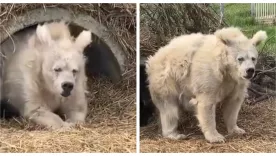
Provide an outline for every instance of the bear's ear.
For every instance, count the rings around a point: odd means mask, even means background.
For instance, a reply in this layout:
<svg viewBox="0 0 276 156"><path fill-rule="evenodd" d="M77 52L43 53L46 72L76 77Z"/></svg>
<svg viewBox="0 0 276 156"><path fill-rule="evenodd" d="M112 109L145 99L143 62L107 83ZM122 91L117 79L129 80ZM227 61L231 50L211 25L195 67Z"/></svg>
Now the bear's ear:
<svg viewBox="0 0 276 156"><path fill-rule="evenodd" d="M91 38L91 31L87 31L85 30L81 32L78 36L75 41L75 44L76 48L80 50L81 51L83 51L84 48L91 43L92 39Z"/></svg>
<svg viewBox="0 0 276 156"><path fill-rule="evenodd" d="M48 25L43 24L45 25L38 25L36 30L36 34L39 41L43 44L45 44L50 45L52 41L51 33L50 32L47 26Z"/></svg>
<svg viewBox="0 0 276 156"><path fill-rule="evenodd" d="M264 31L261 30L259 31L253 35L252 39L251 40L252 44L256 46L257 46L263 41L267 39L267 33Z"/></svg>
<svg viewBox="0 0 276 156"><path fill-rule="evenodd" d="M242 36L243 36L243 35L239 28L231 27L227 28L224 28L216 31L214 34L217 38L221 40L224 44L229 46L235 43L235 39L236 40Z"/></svg>
<svg viewBox="0 0 276 156"><path fill-rule="evenodd" d="M221 39L220 37L220 39L223 43L224 44L228 46L230 46L234 44L234 42L230 40L226 39Z"/></svg>

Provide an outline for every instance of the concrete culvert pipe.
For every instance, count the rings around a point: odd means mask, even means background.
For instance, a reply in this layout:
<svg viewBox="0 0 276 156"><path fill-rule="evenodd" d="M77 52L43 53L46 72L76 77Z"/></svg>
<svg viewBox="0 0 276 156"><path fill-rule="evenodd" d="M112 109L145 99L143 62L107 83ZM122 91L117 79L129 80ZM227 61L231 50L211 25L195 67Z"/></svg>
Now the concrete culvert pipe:
<svg viewBox="0 0 276 156"><path fill-rule="evenodd" d="M70 32L73 37L76 37L82 30L87 29L92 30L92 43L84 49L84 55L87 57L86 72L88 76L94 76L103 75L109 78L114 83L118 83L121 79L121 73L124 71L125 59L123 51L119 44L112 38L110 33L107 28L99 23L91 17L87 15L83 14L77 14L64 9L58 8L48 8L47 10L41 9L37 9L30 11L24 15L18 16L16 21L9 23L9 27L5 27L6 31L1 33L1 39L0 37L1 47L1 54L8 55L12 54L17 43L20 42L20 38L24 38L34 31L36 28L37 24L41 24L47 22L63 20L69 23ZM2 68L4 61L5 56L1 56L0 68ZM8 54L7 51L11 51ZM6 47L5 49L2 47Z"/></svg>

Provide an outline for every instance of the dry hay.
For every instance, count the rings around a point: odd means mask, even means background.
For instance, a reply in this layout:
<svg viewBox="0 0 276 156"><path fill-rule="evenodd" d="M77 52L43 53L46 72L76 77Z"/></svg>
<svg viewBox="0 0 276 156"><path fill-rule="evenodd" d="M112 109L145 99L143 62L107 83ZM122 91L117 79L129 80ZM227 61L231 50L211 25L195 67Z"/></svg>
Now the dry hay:
<svg viewBox="0 0 276 156"><path fill-rule="evenodd" d="M119 43L124 49L126 56L132 58L135 56L136 50L136 4L4 4L0 3L0 31L5 31L5 27L9 22L9 20L16 20L16 17L25 13L31 10L40 8L44 9L58 7L70 10L74 12L81 12L89 15L102 24L106 26L111 33L112 33L114 38L116 38Z"/></svg>
<svg viewBox="0 0 276 156"><path fill-rule="evenodd" d="M267 101L253 106L243 105L242 109L240 113L238 121L238 125L246 130L247 133L243 136L232 135L226 137L226 143L217 144L213 144L207 143L197 125L197 120L191 115L189 115L187 121L181 121L180 131L190 135L188 140L179 140L175 141L162 138L161 136L161 131L157 123L157 122L152 123L146 127L141 128L140 144L140 148L141 152L167 152L171 152L175 153L180 152L213 152L225 152L229 153L236 152L243 152L247 153L252 152L265 152L269 153L271 152L276 153L276 121L275 123L276 115L276 110L275 99L270 99ZM218 131L226 136L226 130L221 118L221 113L217 117L218 125L217 123Z"/></svg>
<svg viewBox="0 0 276 156"><path fill-rule="evenodd" d="M141 13L140 17L141 21L140 42L141 55L146 56L154 53L162 46L166 45L173 37L188 33L197 33L195 32L209 33L224 25L224 21L220 21L219 16L215 16L212 10L209 9L207 4L141 4Z"/></svg>
<svg viewBox="0 0 276 156"><path fill-rule="evenodd" d="M57 4L1 4L0 23L0 31L5 31L3 29L9 20L15 20L17 16L24 13L29 10L38 8L59 7L87 13L106 26L112 33L124 50L127 60L126 70L123 74L123 80L120 84L114 85L104 78L100 79L91 78L89 81L89 92L88 96L89 106L89 112L86 125L80 125L74 130L63 132L52 132L41 129L20 119L14 119L10 121L1 120L0 125L0 152L136 152L136 107L135 103L136 99L136 74L135 53L136 39L135 35L136 29L136 4L77 4L73 5Z"/></svg>

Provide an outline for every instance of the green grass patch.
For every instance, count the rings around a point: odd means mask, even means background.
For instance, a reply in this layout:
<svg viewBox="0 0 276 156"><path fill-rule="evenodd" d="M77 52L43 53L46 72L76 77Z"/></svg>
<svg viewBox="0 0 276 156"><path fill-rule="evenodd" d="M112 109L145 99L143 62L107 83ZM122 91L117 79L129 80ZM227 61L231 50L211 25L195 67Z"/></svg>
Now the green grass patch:
<svg viewBox="0 0 276 156"><path fill-rule="evenodd" d="M230 26L234 26L242 28L241 29L249 38L253 36L257 31L262 30L266 31L268 36L268 38L265 43L261 44L263 45L258 46L258 49L262 51L262 52L269 53L276 56L276 26L274 25L267 25L262 23L258 23L251 14L251 7L249 3L247 4L238 4L230 3L232 4L227 3L229 4L224 4L224 19L226 23ZM217 11L215 12L219 13L219 4L213 4L212 7Z"/></svg>

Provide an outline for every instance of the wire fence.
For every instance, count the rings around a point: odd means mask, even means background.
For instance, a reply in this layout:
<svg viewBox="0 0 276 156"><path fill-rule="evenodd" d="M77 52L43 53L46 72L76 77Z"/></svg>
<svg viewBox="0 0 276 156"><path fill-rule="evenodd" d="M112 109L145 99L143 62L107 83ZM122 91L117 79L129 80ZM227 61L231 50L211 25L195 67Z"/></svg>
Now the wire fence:
<svg viewBox="0 0 276 156"><path fill-rule="evenodd" d="M275 23L276 19L276 3L252 3L251 6L251 15L254 16L257 21L267 23Z"/></svg>

